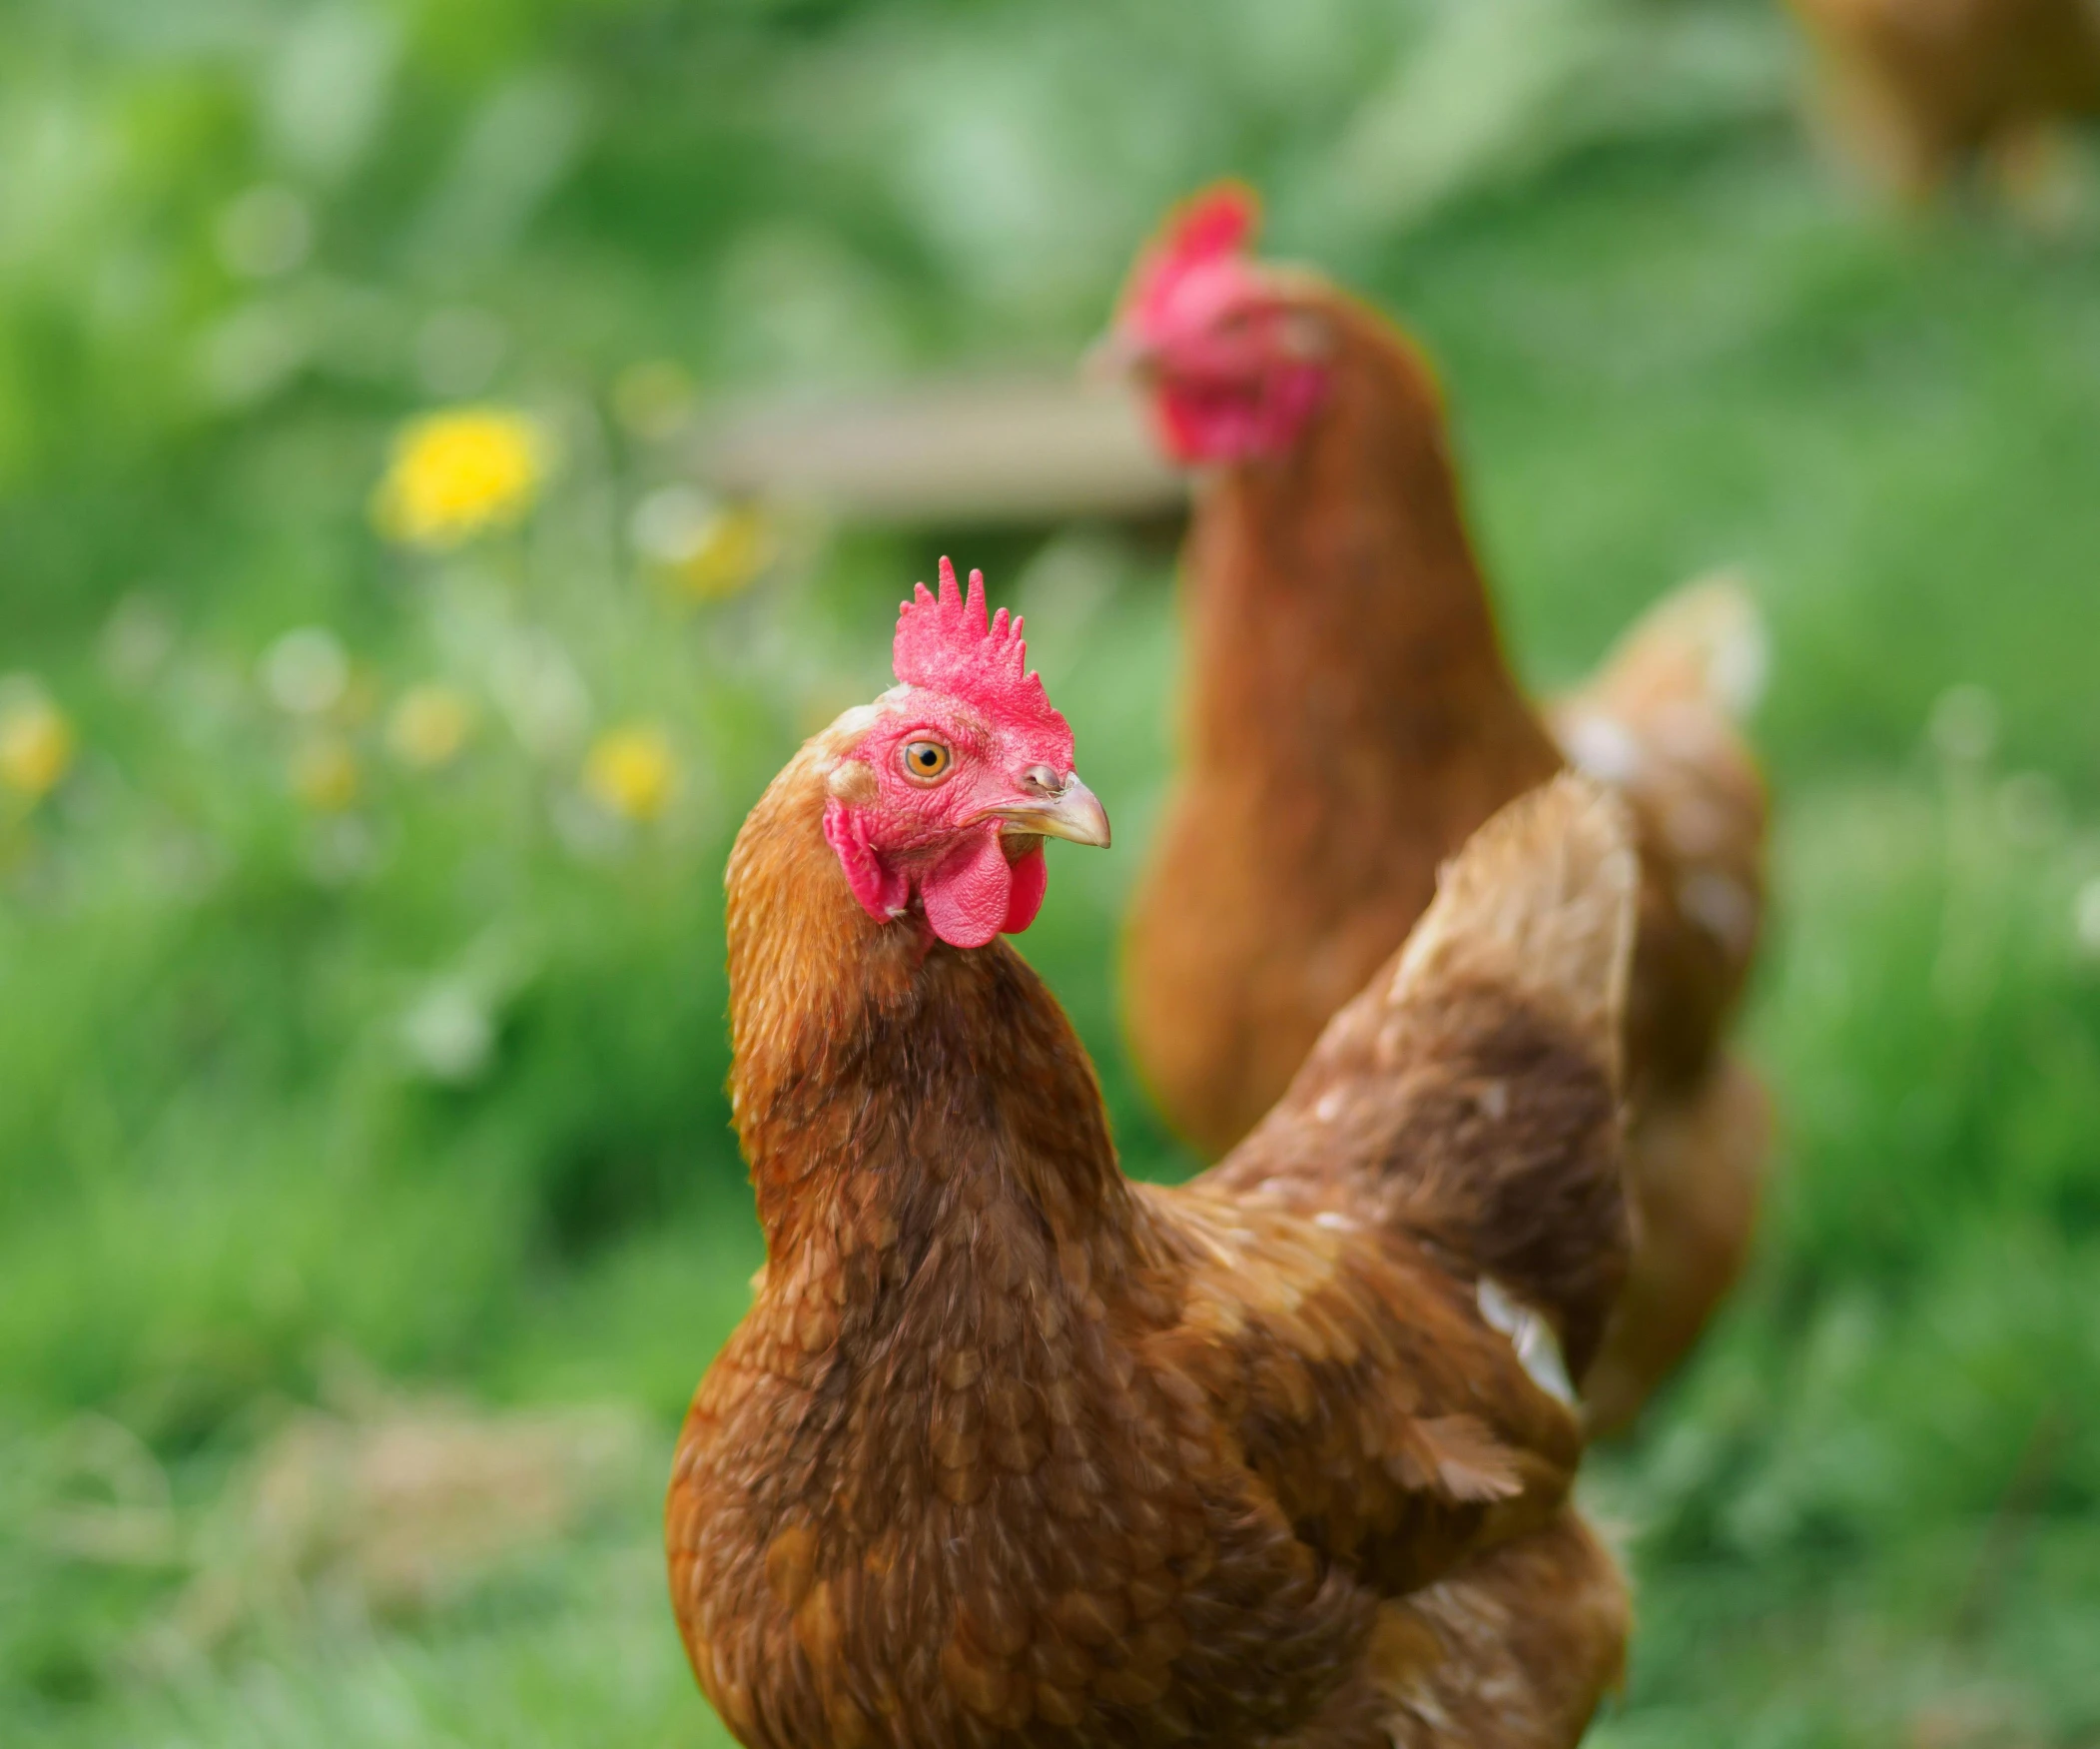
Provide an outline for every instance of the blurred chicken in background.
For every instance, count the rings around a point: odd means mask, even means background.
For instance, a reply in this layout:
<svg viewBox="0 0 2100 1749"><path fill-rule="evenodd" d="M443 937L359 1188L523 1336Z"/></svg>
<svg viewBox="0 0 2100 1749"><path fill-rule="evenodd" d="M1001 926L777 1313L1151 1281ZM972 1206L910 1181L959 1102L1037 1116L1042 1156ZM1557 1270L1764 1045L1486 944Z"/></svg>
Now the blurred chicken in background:
<svg viewBox="0 0 2100 1749"><path fill-rule="evenodd" d="M1824 74L1823 103L1829 125L1845 148L1877 179L1913 200L1931 195L1972 161L1981 160L2017 207L2047 217L2060 187L2060 132L2065 121L2100 109L2100 9L2089 0L1788 0L1817 43Z"/></svg>
<svg viewBox="0 0 2100 1749"><path fill-rule="evenodd" d="M1751 607L1732 584L1708 581L1671 598L1635 630L1601 675L1546 721L1523 696L1506 662L1460 508L1437 387L1419 354L1379 314L1310 275L1248 258L1257 212L1249 191L1226 184L1182 208L1137 266L1108 346L1149 388L1160 441L1177 461L1208 470L1182 560L1189 642L1182 769L1127 929L1124 998L1134 1055L1172 1124L1212 1155L1232 1147L1279 1097L1331 1015L1355 994L1430 902L1439 867L1494 810L1572 762L1618 787L1634 805L1643 860L1640 933L1628 1022L1637 1261L1604 1349L1583 1381L1594 1428L1621 1426L1690 1346L1741 1267L1752 1226L1769 1125L1763 1089L1720 1044L1756 947L1763 901L1765 794L1734 724L1761 672L1761 636Z"/></svg>

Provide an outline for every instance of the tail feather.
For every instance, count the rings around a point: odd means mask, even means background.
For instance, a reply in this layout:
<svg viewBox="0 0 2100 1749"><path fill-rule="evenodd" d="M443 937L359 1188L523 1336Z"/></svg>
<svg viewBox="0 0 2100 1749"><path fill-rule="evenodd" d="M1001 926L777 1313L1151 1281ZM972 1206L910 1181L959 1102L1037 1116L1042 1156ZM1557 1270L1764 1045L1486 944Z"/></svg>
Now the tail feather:
<svg viewBox="0 0 2100 1749"><path fill-rule="evenodd" d="M1662 601L1632 628L1597 676L1553 712L1553 726L1573 765L1617 789L1633 807L1646 874L1640 947L1630 1018L1630 1056L1637 1095L1650 1078L1678 1084L1702 1074L1747 977L1762 924L1767 806L1764 787L1738 724L1760 690L1767 663L1763 625L1748 593L1734 577L1718 576L1687 585Z"/></svg>
<svg viewBox="0 0 2100 1749"><path fill-rule="evenodd" d="M1438 986L1476 980L1502 983L1516 997L1567 1024L1618 1080L1640 875L1632 822L1619 797L1580 776L1566 775L1521 798L1490 819L1442 872L1436 898L1410 936L1393 973L1390 1006L1436 1000Z"/></svg>
<svg viewBox="0 0 2100 1749"><path fill-rule="evenodd" d="M1742 995L1762 931L1768 806L1763 783L1740 729L1769 666L1758 610L1736 577L1716 576L1687 585L1662 601L1633 627L1596 677L1556 712L1555 727L1574 764L1615 785L1635 819L1643 873L1638 945L1627 1009L1627 1087L1637 1117L1627 1145L1628 1180L1641 1240L1602 1356L1580 1380L1597 1428L1622 1423L1691 1344L1740 1265L1752 1224L1767 1128L1755 1079L1720 1055L1726 1024Z"/></svg>
<svg viewBox="0 0 2100 1749"><path fill-rule="evenodd" d="M1732 725L1746 721L1762 698L1770 669L1769 641L1762 615L1740 573L1726 569L1689 582L1667 596L1626 632L1588 691L1599 702L1637 720L1670 705L1706 704Z"/></svg>
<svg viewBox="0 0 2100 1749"><path fill-rule="evenodd" d="M1625 1275L1630 1244L1620 1139L1621 1043L1640 877L1626 805L1585 777L1569 773L1509 805L1479 830L1444 872L1437 897L1396 959L1335 1017L1277 1109L1213 1174L1220 1187L1351 1209L1356 1216L1426 1237L1510 1298L1550 1318L1575 1377L1589 1364Z"/></svg>

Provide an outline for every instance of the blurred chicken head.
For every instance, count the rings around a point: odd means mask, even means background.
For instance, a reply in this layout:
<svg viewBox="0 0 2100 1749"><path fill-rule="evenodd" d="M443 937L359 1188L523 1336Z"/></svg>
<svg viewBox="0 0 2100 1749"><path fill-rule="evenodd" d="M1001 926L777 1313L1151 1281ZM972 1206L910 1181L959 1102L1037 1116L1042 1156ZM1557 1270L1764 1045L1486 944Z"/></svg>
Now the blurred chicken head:
<svg viewBox="0 0 2100 1749"><path fill-rule="evenodd" d="M1289 277L1254 261L1248 252L1259 223L1258 198L1241 182L1215 184L1175 210L1134 268L1103 350L1103 359L1128 371L1147 387L1160 441L1173 459L1185 463L1240 461L1288 449L1319 406L1327 387L1327 336L1321 319L1295 302Z"/></svg>
<svg viewBox="0 0 2100 1749"><path fill-rule="evenodd" d="M894 646L895 689L841 721L844 744L828 778L824 830L860 903L879 922L909 916L917 899L931 933L953 946L973 949L1030 926L1041 906L1047 882L1042 842L1048 835L1105 848L1109 826L1101 805L1072 771L1073 739L1066 721L1050 704L1039 675L1027 670L1023 623L1003 609L988 616L983 574L973 570L965 597L950 559L942 558L938 596L921 583L901 610Z"/></svg>

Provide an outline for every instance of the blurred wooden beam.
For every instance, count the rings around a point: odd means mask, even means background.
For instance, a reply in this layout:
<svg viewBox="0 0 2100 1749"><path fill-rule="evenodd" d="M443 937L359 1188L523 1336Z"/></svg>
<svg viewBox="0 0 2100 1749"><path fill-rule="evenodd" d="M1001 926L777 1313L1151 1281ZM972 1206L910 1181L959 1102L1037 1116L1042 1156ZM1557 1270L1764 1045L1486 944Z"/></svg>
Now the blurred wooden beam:
<svg viewBox="0 0 2100 1749"><path fill-rule="evenodd" d="M1082 519L1147 522L1178 515L1186 500L1185 480L1160 459L1131 397L1122 387L1058 379L1014 378L929 384L860 397L785 400L734 409L710 424L697 439L693 464L701 482L721 493L814 505L849 521L887 526L1038 526Z"/></svg>

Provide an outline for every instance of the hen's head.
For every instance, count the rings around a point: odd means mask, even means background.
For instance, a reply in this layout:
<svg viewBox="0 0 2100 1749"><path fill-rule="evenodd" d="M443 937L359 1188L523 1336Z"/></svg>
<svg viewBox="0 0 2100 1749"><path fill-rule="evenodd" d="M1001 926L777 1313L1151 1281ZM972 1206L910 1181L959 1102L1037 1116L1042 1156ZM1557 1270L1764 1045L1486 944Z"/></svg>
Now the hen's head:
<svg viewBox="0 0 2100 1749"><path fill-rule="evenodd" d="M1229 181L1203 191L1175 210L1134 268L1107 342L1107 355L1146 384L1160 439L1172 458L1185 463L1238 461L1282 451L1294 443L1323 399L1328 379L1328 336L1322 320L1304 307L1296 281L1259 263L1248 253L1259 223L1259 201L1246 185Z"/></svg>
<svg viewBox="0 0 2100 1749"><path fill-rule="evenodd" d="M898 686L842 721L843 742L828 778L824 830L862 907L881 923L907 916L917 902L932 933L953 946L973 949L1031 925L1048 884L1041 841L1048 835L1105 848L1109 826L1100 804L1072 770L1073 739L1066 721L1050 703L1039 675L1026 670L1022 621L1003 609L988 617L982 572L972 571L966 599L949 559L942 558L938 596L922 583L901 610L893 651Z"/></svg>

